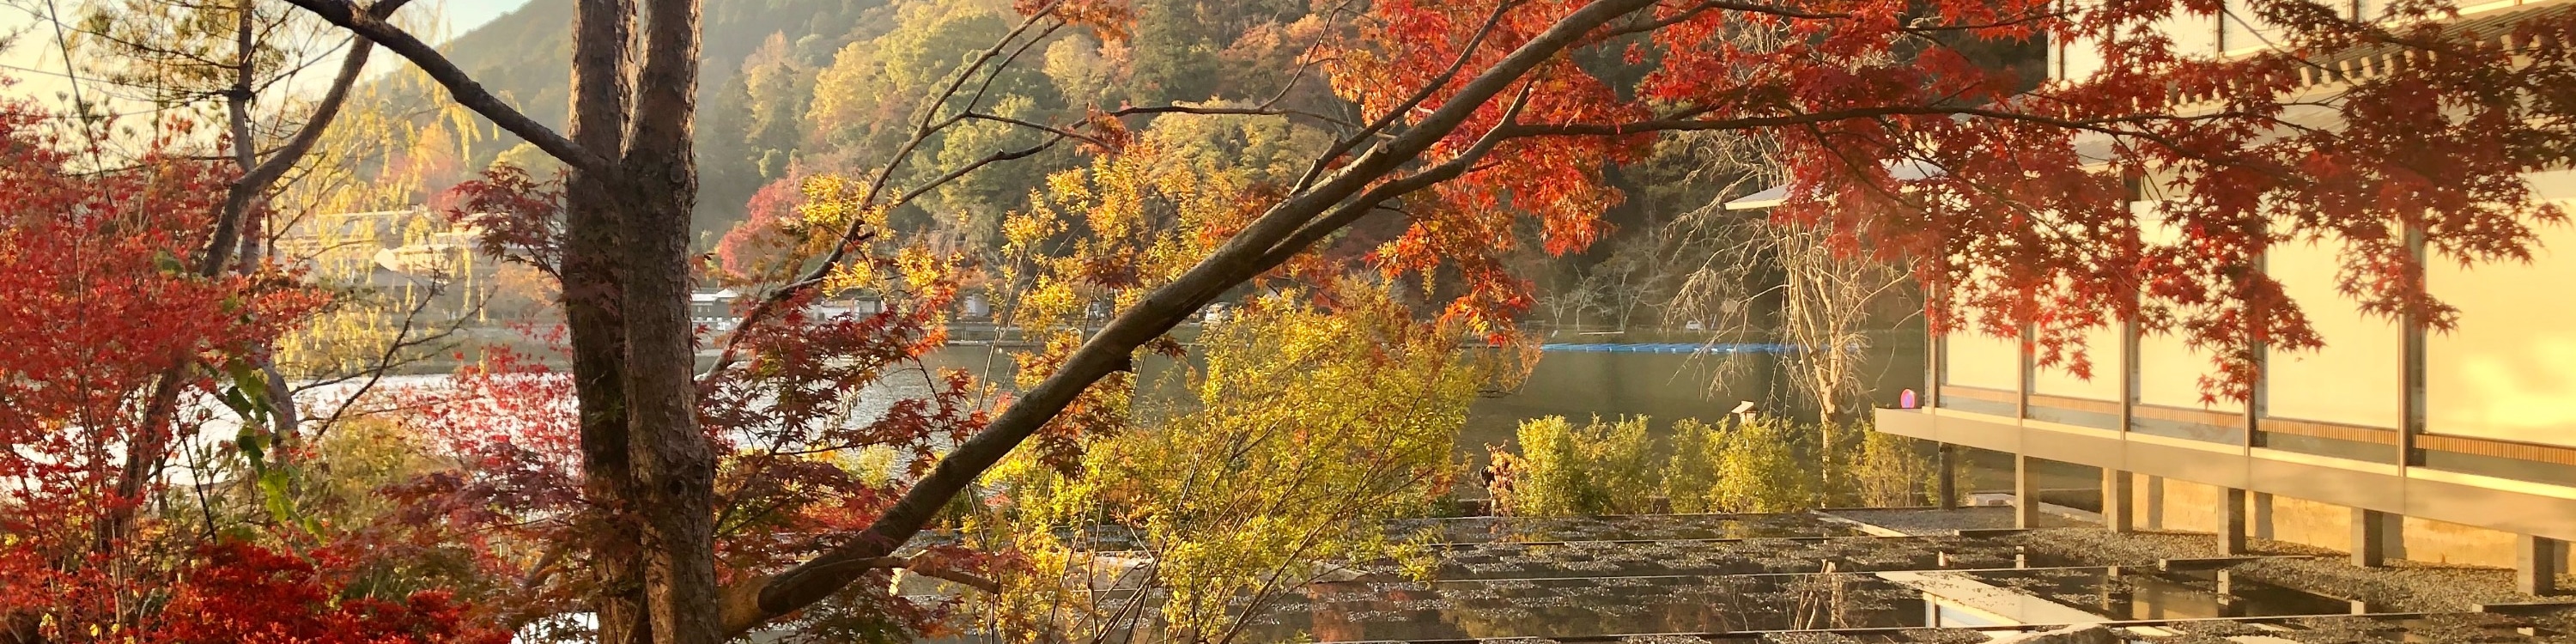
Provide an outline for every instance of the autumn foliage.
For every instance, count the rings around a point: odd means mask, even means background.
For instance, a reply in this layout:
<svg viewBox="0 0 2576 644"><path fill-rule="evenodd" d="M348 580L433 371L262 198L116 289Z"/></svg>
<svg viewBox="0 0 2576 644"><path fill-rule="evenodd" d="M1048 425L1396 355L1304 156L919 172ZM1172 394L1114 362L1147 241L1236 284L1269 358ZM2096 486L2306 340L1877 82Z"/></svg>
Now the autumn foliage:
<svg viewBox="0 0 2576 644"><path fill-rule="evenodd" d="M561 180L503 166L427 201L483 236L481 250L560 280L567 327L518 329L545 351L456 353L450 378L399 392L369 439L382 481L308 464L340 442L267 432L259 367L275 342L328 299L280 265L193 272L231 173L188 153L186 129L156 130L151 154L118 154L20 108L0 109L0 440L0 643L72 640L394 642L479 641L588 610L620 633L685 622L690 644L782 623L851 639L936 633L956 603L910 601L886 589L895 569L972 586L1045 581L1073 550L1007 537L961 548L959 520L1043 497L979 498L994 467L1026 482L1098 484L1132 509L1191 495L1154 478L1192 467L1189 439L1251 434L1310 450L1273 457L1333 465L1406 499L1446 483L1441 447L1405 442L1405 461L1364 462L1376 425L1453 426L1457 411L1373 399L1412 379L1459 406L1472 384L1447 361L1461 338L1505 339L1538 296L1520 261L1582 252L1615 233L1604 214L1633 199L1612 178L1678 131L1721 133L1774 145L1788 198L1773 216L1829 235L1832 250L1907 266L1929 289L1934 326L2036 338L2041 364L2087 374L2085 330L2124 321L2182 335L2214 358L2209 397L2245 396L2263 352L2319 346L2299 307L2257 267L2281 243L2334 242L2345 248L2341 289L2368 311L2439 329L2456 315L2422 288L2423 263L2526 260L2536 227L2566 220L2523 177L2565 165L2576 145L2576 12L2547 7L2466 28L2438 1L2397 0L2372 17L2302 0L1784 0L1390 0L1343 6L1029 0L998 6L922 0L892 10L895 30L833 51L803 106L783 36L743 75L757 84L764 177L744 226L692 257L694 34L692 0L643 0L657 18L584 15L576 86L641 85L636 95L577 100L585 130L561 137L469 82L443 77L454 96L572 168ZM1195 409L1151 425L1137 403L1145 364L1190 356L1178 332L1220 303L1246 301L1257 317L1217 328ZM929 360L976 298L1007 361L1014 391ZM2225 13L2257 23L2264 47L2192 51L2159 25ZM342 2L291 0L312 14L426 64L438 54ZM1348 490L1230 480L1202 490L1252 503L1309 507ZM690 328L693 279L743 290L740 328ZM2053 45L2100 53L2099 72L2047 75ZM1241 575L1185 603L1213 613ZM1150 529L1187 509L1119 517ZM1204 435L1127 443L1194 423ZM1377 518L1374 508L1342 507L1324 518Z"/></svg>
<svg viewBox="0 0 2576 644"><path fill-rule="evenodd" d="M19 105L0 106L0 394L0 444L0 488L0 641L432 643L506 641L449 594L435 589L374 597L355 586L374 562L364 540L307 531L291 514L253 517L198 504L185 513L164 500L210 487L230 488L260 474L240 467L236 450L278 444L255 422L240 430L212 422L215 397L244 403L242 366L325 301L288 270L268 265L206 277L192 269L230 177L228 166L178 155L186 127L171 124L141 157L118 157L89 129L65 126ZM179 374L183 408L159 408L149 402L167 374ZM281 467L291 449L251 457Z"/></svg>

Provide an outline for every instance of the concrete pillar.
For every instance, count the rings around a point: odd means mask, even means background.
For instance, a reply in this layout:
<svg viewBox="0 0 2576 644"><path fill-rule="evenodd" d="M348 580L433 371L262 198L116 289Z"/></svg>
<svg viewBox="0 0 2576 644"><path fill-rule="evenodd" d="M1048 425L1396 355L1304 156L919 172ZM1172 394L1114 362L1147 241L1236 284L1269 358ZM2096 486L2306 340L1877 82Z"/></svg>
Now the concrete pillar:
<svg viewBox="0 0 2576 644"><path fill-rule="evenodd" d="M2149 475L2145 483L2146 487L2144 506L2145 514L2145 530L2162 530L2166 527L2163 519L2165 511L2165 482L2164 477Z"/></svg>
<svg viewBox="0 0 2576 644"><path fill-rule="evenodd" d="M2216 591L2218 598L2220 617L2239 617L2244 615L2243 607L2233 595L2232 571L2221 569L2216 572Z"/></svg>
<svg viewBox="0 0 2576 644"><path fill-rule="evenodd" d="M2248 509L2249 497L2247 490L2231 488L2225 489L2222 504L2219 536L2223 553L2229 555L2240 555L2249 553Z"/></svg>
<svg viewBox="0 0 2576 644"><path fill-rule="evenodd" d="M2515 547L2517 561L2516 574L2517 590L2525 594L2536 596L2549 596L2558 594L2557 577L2561 571L2555 555L2559 544L2557 539L2527 535L2518 535Z"/></svg>
<svg viewBox="0 0 2576 644"><path fill-rule="evenodd" d="M1937 497L1935 505L1942 509L1953 509L1957 507L1959 498L1957 482L1957 447L1947 443L1939 443L1937 449L1937 485L1934 493Z"/></svg>
<svg viewBox="0 0 2576 644"><path fill-rule="evenodd" d="M2015 481L2014 504L2016 511L2016 527L2026 529L2039 527L2040 506L2039 483L2033 468L2038 460L2026 455L2015 454Z"/></svg>
<svg viewBox="0 0 2576 644"><path fill-rule="evenodd" d="M2134 477L2127 471L2105 468L2102 492L2102 510L2106 528L2114 532L2130 532L2136 528L2134 489Z"/></svg>
<svg viewBox="0 0 2576 644"><path fill-rule="evenodd" d="M2350 555L2352 565L2367 567L2384 566L2386 559L2386 550L2389 537L2387 533L2388 515L2382 512L2353 507L2351 520Z"/></svg>

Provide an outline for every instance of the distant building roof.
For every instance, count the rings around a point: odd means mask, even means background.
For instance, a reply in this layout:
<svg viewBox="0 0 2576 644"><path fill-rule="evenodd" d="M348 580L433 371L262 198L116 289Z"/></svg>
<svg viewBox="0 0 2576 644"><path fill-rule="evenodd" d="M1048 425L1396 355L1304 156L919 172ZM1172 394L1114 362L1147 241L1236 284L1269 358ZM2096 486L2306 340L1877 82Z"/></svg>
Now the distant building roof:
<svg viewBox="0 0 2576 644"><path fill-rule="evenodd" d="M2114 154L2112 137L2103 134L2088 132L2078 134L2074 142L2076 155L2087 164L2109 162ZM1786 185L1768 188L1724 203L1723 208L1727 210L1750 210L1776 207L1784 203L1789 192ZM1886 166L1892 178L1902 182L1939 176L1945 173L1938 167L1920 160L1887 161Z"/></svg>
<svg viewBox="0 0 2576 644"><path fill-rule="evenodd" d="M1776 207L1784 203L1788 194L1788 187L1782 184L1723 203L1723 208L1727 210L1746 210ZM1891 161L1886 164L1891 177L1900 181L1921 179L1942 174L1940 169L1926 162L1908 160L1904 161Z"/></svg>

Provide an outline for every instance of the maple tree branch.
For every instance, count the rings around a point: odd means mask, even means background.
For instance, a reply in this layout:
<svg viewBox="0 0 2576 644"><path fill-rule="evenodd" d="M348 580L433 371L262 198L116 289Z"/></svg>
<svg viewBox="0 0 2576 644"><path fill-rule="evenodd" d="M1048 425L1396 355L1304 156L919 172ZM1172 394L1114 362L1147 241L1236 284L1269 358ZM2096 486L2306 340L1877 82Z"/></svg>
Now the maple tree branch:
<svg viewBox="0 0 2576 644"><path fill-rule="evenodd" d="M1250 107L1246 108L1173 105L1126 107L1107 112L1111 116L1170 114L1214 115L1292 116L1308 118L1335 125L1350 126L1360 125L1336 117L1302 110L1278 109L1267 107Z"/></svg>
<svg viewBox="0 0 2576 644"><path fill-rule="evenodd" d="M1051 23L1036 35L1025 40L999 63L986 70L983 79L962 109L965 113L974 111L981 105L1002 72L1008 69L1025 53L1063 27L1068 23L1061 21ZM971 75L972 69L964 72Z"/></svg>
<svg viewBox="0 0 2576 644"><path fill-rule="evenodd" d="M1072 138L1096 145L1106 146L1105 142L1095 137L1080 134L1067 129L1028 121L1021 119L971 111L960 114L963 119L980 120L1000 123L1022 127L1037 131L1051 133L1064 138Z"/></svg>
<svg viewBox="0 0 2576 644"><path fill-rule="evenodd" d="M1725 119L1664 118L1618 123L1567 123L1517 126L1509 135L1515 137L1538 136L1617 136L1669 131L1721 131L1809 125L1853 119L1872 119L1893 116L1965 116L2024 122L2148 141L2184 156L2212 164L2242 165L2288 179L2289 172L2272 164L2253 163L2251 159L2226 160L2211 157L2171 137L2151 131L2115 126L2153 122L2185 123L2238 118L2264 118L2256 115L2232 111L2190 115L2145 113L2091 118L2068 118L1981 107L1932 105L1904 105L1857 108L1810 113Z"/></svg>
<svg viewBox="0 0 2576 644"><path fill-rule="evenodd" d="M870 525L842 545L778 574L748 577L724 590L720 599L725 633L742 634L774 618L813 604L857 579L866 569L851 564L885 556L918 534L952 499L1049 422L1099 379L1131 365L1135 351L1171 329L1227 290L1276 266L1262 261L1277 251L1278 243L1428 151L1541 64L1557 58L1603 24L1652 6L1655 0L1594 0L1568 13L1457 88L1453 96L1406 131L1360 157L1329 178L1278 203L1183 274L1153 290L1110 321L1067 357L1056 372L1030 387L980 431L959 443Z"/></svg>
<svg viewBox="0 0 2576 644"><path fill-rule="evenodd" d="M1075 135L1059 132L1055 137L1027 147L1011 150L998 151L952 170L907 191L888 204L887 208L898 207L911 202L931 191L989 165L1031 157L1048 149Z"/></svg>
<svg viewBox="0 0 2576 644"><path fill-rule="evenodd" d="M587 171L601 171L611 166L605 152L588 150L522 113L491 93L432 46L388 22L373 9L361 11L347 0L285 0L334 25L350 31L407 59L449 91L454 100L569 165Z"/></svg>
<svg viewBox="0 0 2576 644"><path fill-rule="evenodd" d="M1318 57L1312 55L1314 47L1311 43L1305 54L1301 54L1299 63L1290 76L1282 85L1278 92L1274 93L1270 98L1255 106L1258 109L1270 109L1286 98L1305 76L1308 71L1318 62Z"/></svg>
<svg viewBox="0 0 2576 644"><path fill-rule="evenodd" d="M368 370L366 378L330 415L322 419L310 440L317 443L332 430L354 406L378 385L399 364L398 357L405 350L442 340L457 332L467 319L462 317L450 322L449 327L432 334L416 338L411 335L419 320L428 307L446 287L444 282L432 283L428 288L429 296L419 298L401 322L392 341L387 345L376 359L374 367ZM346 377L333 383L346 382Z"/></svg>
<svg viewBox="0 0 2576 644"><path fill-rule="evenodd" d="M912 557L880 557L856 562L860 565L875 568L904 569L923 576L954 582L989 593L998 594L1002 592L1001 585L997 581L949 566L929 564L920 555Z"/></svg>
<svg viewBox="0 0 2576 644"><path fill-rule="evenodd" d="M1444 71L1425 84L1405 100L1370 122L1359 131L1338 140L1311 164L1294 185L1294 190L1305 190L1324 175L1333 162L1355 150L1358 146L1391 126L1404 114L1419 106L1460 74L1483 42L1498 26L1502 18L1520 2L1500 2Z"/></svg>
<svg viewBox="0 0 2576 644"><path fill-rule="evenodd" d="M1707 11L1717 9L1803 20L1845 20L1858 17L1849 12L1813 12L1780 5L1739 2L1731 0L1704 0L1668 17L1604 32L1597 39L1606 40L1622 36L1655 31L1688 21ZM1916 25L1909 24L1896 27L1897 31L1918 34L1940 32L1980 30L2016 26L2036 21L2075 15L2075 10L2026 13L2018 17L1987 23Z"/></svg>
<svg viewBox="0 0 2576 644"><path fill-rule="evenodd" d="M1606 31L1597 38L1607 40L1627 35L1650 32L1691 20L1700 14L1719 7L1720 2L1700 2L1665 18L1652 20L1636 25Z"/></svg>
<svg viewBox="0 0 2576 644"><path fill-rule="evenodd" d="M1530 99L1535 86L1525 84L1521 92L1509 106L1495 127L1489 130L1467 149L1452 159L1412 175L1379 184L1360 197L1292 233L1262 257L1261 263L1274 267L1284 263L1323 238L1353 223L1391 200L1461 176L1478 168L1476 163L1509 137L1507 132Z"/></svg>

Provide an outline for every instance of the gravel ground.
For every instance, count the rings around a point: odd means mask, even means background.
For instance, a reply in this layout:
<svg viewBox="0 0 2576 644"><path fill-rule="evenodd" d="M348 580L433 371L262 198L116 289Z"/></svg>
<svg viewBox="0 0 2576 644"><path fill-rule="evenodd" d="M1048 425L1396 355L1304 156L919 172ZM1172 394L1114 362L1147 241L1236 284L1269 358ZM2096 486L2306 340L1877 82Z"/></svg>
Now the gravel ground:
<svg viewBox="0 0 2576 644"><path fill-rule="evenodd" d="M2375 612L2444 612L2473 610L2476 604L2546 601L2513 591L2511 570L2396 561L2382 568L2364 568L2350 565L2342 552L2291 543L2257 539L2249 541L2249 550L2258 555L2313 555L2318 559L2268 559L2236 565L2230 569L2257 580L2337 598L2362 600ZM2105 530L2080 528L2037 531L2016 536L2017 541L2033 550L2079 560L2102 561L2130 558L2211 557L2224 556L2214 535L2159 532L2113 533Z"/></svg>
<svg viewBox="0 0 2576 644"><path fill-rule="evenodd" d="M1959 529L2007 529L2015 527L2014 508L1999 506L1967 507L1951 510L1927 509L1836 509L1827 514L1916 535L1948 534ZM2043 513L2040 518L2042 527L2067 527L2079 525L2077 521L2056 515Z"/></svg>
<svg viewBox="0 0 2576 644"><path fill-rule="evenodd" d="M2320 559L2273 559L2240 564L2230 569L2257 580L2339 598L2363 600L2374 612L2445 612L2473 610L2474 605L2573 599L2532 597L2513 591L2511 570L2397 561L2379 569L2350 566L2341 552L2292 543L2255 539L2248 546L2259 555L2312 555ZM2077 527L2073 520L2054 515L2043 515L2051 524L2070 527L2038 530L2013 536L2011 540L2036 552L2072 560L2106 564L2167 558L2214 557L2223 555L2214 534L2151 532L2115 533L2089 526ZM1913 534L1939 534L1955 529L2012 528L2011 508L1979 507L1954 510L1835 510L1832 514ZM2576 588L2576 577L2562 577L2561 587Z"/></svg>

